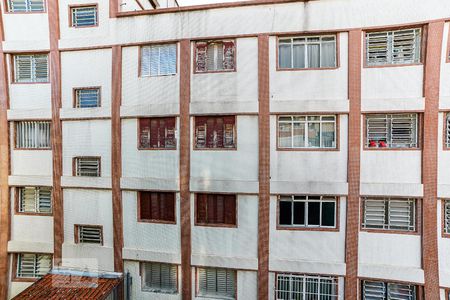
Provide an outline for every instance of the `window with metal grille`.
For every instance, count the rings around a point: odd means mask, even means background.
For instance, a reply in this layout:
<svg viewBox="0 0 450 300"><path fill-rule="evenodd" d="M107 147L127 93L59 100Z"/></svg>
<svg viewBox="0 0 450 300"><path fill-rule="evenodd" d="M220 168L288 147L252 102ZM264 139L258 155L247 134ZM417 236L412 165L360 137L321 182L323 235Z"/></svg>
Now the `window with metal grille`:
<svg viewBox="0 0 450 300"><path fill-rule="evenodd" d="M16 123L16 148L23 149L51 149L51 142L50 138L51 132L51 122L47 121L21 121Z"/></svg>
<svg viewBox="0 0 450 300"><path fill-rule="evenodd" d="M416 285L406 284L385 282L375 281L371 281L364 280L362 283L362 300L412 300L416 300Z"/></svg>
<svg viewBox="0 0 450 300"><path fill-rule="evenodd" d="M176 149L176 139L175 135L176 127L176 117L164 117L162 118L143 118L139 119L139 149Z"/></svg>
<svg viewBox="0 0 450 300"><path fill-rule="evenodd" d="M444 233L449 234L450 234L450 200L446 199L448 200L444 200L442 204L444 205Z"/></svg>
<svg viewBox="0 0 450 300"><path fill-rule="evenodd" d="M447 113L446 117L446 121L444 127L445 125L445 139L446 147L449 148L450 148L450 113Z"/></svg>
<svg viewBox="0 0 450 300"><path fill-rule="evenodd" d="M222 40L224 41L219 41L197 42L195 47L196 51L196 58L195 62L196 66L196 72L221 71L235 71L235 40Z"/></svg>
<svg viewBox="0 0 450 300"><path fill-rule="evenodd" d="M156 221L175 222L175 194L170 192L147 192L141 191L138 198L139 204L139 221Z"/></svg>
<svg viewBox="0 0 450 300"><path fill-rule="evenodd" d="M362 227L366 229L398 230L405 231L416 231L416 205L417 199L392 198L381 198L363 197L363 222Z"/></svg>
<svg viewBox="0 0 450 300"><path fill-rule="evenodd" d="M177 44L166 44L162 45L143 46L141 49L141 76L158 76L171 75L176 74L177 70Z"/></svg>
<svg viewBox="0 0 450 300"><path fill-rule="evenodd" d="M211 224L232 225L236 225L236 195L208 194L196 194L196 224Z"/></svg>
<svg viewBox="0 0 450 300"><path fill-rule="evenodd" d="M416 28L412 29L406 29L390 31L376 32L366 32L366 65L371 66L397 64L408 64L419 63L421 60L421 28Z"/></svg>
<svg viewBox="0 0 450 300"><path fill-rule="evenodd" d="M88 244L98 244L102 245L103 243L103 237L102 226L94 225L75 225L75 243Z"/></svg>
<svg viewBox="0 0 450 300"><path fill-rule="evenodd" d="M418 114L414 113L415 114L370 114L366 115L366 147L375 148L418 148Z"/></svg>
<svg viewBox="0 0 450 300"><path fill-rule="evenodd" d="M81 6L71 7L71 26L74 27L86 27L99 25L98 24L97 5L92 5L90 6Z"/></svg>
<svg viewBox="0 0 450 300"><path fill-rule="evenodd" d="M279 202L279 225L285 227L301 227L312 228L316 227L325 228L336 228L336 214L337 198L330 196L281 196Z"/></svg>
<svg viewBox="0 0 450 300"><path fill-rule="evenodd" d="M52 264L52 256L47 254L40 254L25 253L16 255L17 262L16 277L21 278L38 278L43 276L49 272L51 268Z"/></svg>
<svg viewBox="0 0 450 300"><path fill-rule="evenodd" d="M328 276L318 276L294 274L277 274L276 283L276 300L310 299L333 300L338 300L338 281L336 277Z"/></svg>
<svg viewBox="0 0 450 300"><path fill-rule="evenodd" d="M294 148L302 149L303 148L336 148L336 116L327 116L278 116L278 147L287 149Z"/></svg>
<svg viewBox="0 0 450 300"><path fill-rule="evenodd" d="M100 169L100 163L101 165L100 157L76 157L75 159L74 157L75 163L75 172L74 176L99 177L101 176Z"/></svg>
<svg viewBox="0 0 450 300"><path fill-rule="evenodd" d="M8 12L41 12L45 11L44 0L9 0L7 1L8 5Z"/></svg>
<svg viewBox="0 0 450 300"><path fill-rule="evenodd" d="M336 49L336 35L325 35L321 36L305 36L280 38L278 42L278 65L280 69L294 69L317 68L332 68L337 66Z"/></svg>
<svg viewBox="0 0 450 300"><path fill-rule="evenodd" d="M20 187L19 190L19 200L18 211L22 213L35 213L48 214L52 213L52 206L51 187Z"/></svg>
<svg viewBox="0 0 450 300"><path fill-rule="evenodd" d="M100 107L100 88L80 88L74 90L75 96L75 108L85 108Z"/></svg>
<svg viewBox="0 0 450 300"><path fill-rule="evenodd" d="M14 55L14 81L20 83L49 82L48 71L48 54L22 54L20 55Z"/></svg>
<svg viewBox="0 0 450 300"><path fill-rule="evenodd" d="M165 263L149 262L141 263L141 265L142 291L158 293L167 293L174 294L178 292L177 281L177 265Z"/></svg>
<svg viewBox="0 0 450 300"><path fill-rule="evenodd" d="M195 117L195 149L218 148L231 149L236 147L236 134L235 130L236 116L207 116L202 117Z"/></svg>
<svg viewBox="0 0 450 300"><path fill-rule="evenodd" d="M222 299L236 299L236 270L217 268L198 268L198 297L208 297Z"/></svg>

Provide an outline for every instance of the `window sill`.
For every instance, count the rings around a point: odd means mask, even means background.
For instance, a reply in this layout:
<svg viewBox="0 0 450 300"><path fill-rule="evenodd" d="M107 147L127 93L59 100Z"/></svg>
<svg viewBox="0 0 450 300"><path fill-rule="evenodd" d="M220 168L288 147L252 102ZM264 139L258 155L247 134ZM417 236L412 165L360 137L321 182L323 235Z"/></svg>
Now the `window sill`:
<svg viewBox="0 0 450 300"><path fill-rule="evenodd" d="M336 70L340 68L340 66L336 66L334 67L328 67L310 68L281 68L277 67L276 71L278 72L293 71L309 71L332 70Z"/></svg>
<svg viewBox="0 0 450 300"><path fill-rule="evenodd" d="M8 14L19 14L17 15L28 14L32 15L39 14L43 14L48 12L45 10L42 11L6 11L3 13Z"/></svg>
<svg viewBox="0 0 450 300"><path fill-rule="evenodd" d="M155 293L162 294L173 295L178 294L178 290L176 291L166 291L155 289L150 289L142 288L141 290L142 292Z"/></svg>
<svg viewBox="0 0 450 300"><path fill-rule="evenodd" d="M224 70L208 71L198 71L194 70L194 74L208 74L225 73L234 73L238 71L235 69L231 70Z"/></svg>
<svg viewBox="0 0 450 300"><path fill-rule="evenodd" d="M378 68L386 68L397 67L401 67L418 66L423 65L423 63L421 62L419 63L411 63L399 64L395 64L377 65L370 65L364 64L363 68L369 69Z"/></svg>
<svg viewBox="0 0 450 300"><path fill-rule="evenodd" d="M336 152L340 151L340 149L336 147L337 148L283 148L277 147L276 151L304 151L308 152L313 151L318 151L332 152Z"/></svg>
<svg viewBox="0 0 450 300"><path fill-rule="evenodd" d="M193 150L196 151L237 151L237 147L231 148L195 148L194 146Z"/></svg>
<svg viewBox="0 0 450 300"><path fill-rule="evenodd" d="M361 233L362 232L373 233L392 234L407 235L413 235L420 236L421 234L417 231L408 231L398 230L380 229L374 229L360 228Z"/></svg>
<svg viewBox="0 0 450 300"><path fill-rule="evenodd" d="M52 150L51 146L50 148L15 148L12 150L25 151L40 151L38 150L45 151L50 151Z"/></svg>
<svg viewBox="0 0 450 300"><path fill-rule="evenodd" d="M172 74L168 74L152 75L140 75L137 77L142 78L151 78L168 77L173 77L177 75L177 73L170 73Z"/></svg>
<svg viewBox="0 0 450 300"><path fill-rule="evenodd" d="M138 147L137 149L140 151L156 151L160 150L164 151L177 150L176 146L175 148L148 148Z"/></svg>
<svg viewBox="0 0 450 300"><path fill-rule="evenodd" d="M31 216L48 217L52 217L53 215L53 213L45 213L29 212L21 212L15 211L15 215Z"/></svg>
<svg viewBox="0 0 450 300"><path fill-rule="evenodd" d="M382 148L376 147L368 147L364 146L363 150L366 151L420 151L423 150L419 147L411 148L390 148L386 147Z"/></svg>
<svg viewBox="0 0 450 300"><path fill-rule="evenodd" d="M293 226L289 226L277 225L277 230L298 231L311 231L330 232L339 232L339 228L337 227L307 227Z"/></svg>
<svg viewBox="0 0 450 300"><path fill-rule="evenodd" d="M10 281L15 282L34 282L40 279L40 277L15 277Z"/></svg>
<svg viewBox="0 0 450 300"><path fill-rule="evenodd" d="M69 26L70 28L81 29L86 28L90 28L99 27L99 26L97 23L96 25L92 25L80 26Z"/></svg>
<svg viewBox="0 0 450 300"><path fill-rule="evenodd" d="M32 85L37 84L50 84L50 81L40 82L18 82L15 81L11 82L11 84L16 85L29 85L34 84Z"/></svg>
<svg viewBox="0 0 450 300"><path fill-rule="evenodd" d="M195 222L194 226L205 227L209 227L226 228L238 228L238 225L236 224L217 224L203 223L199 223Z"/></svg>
<svg viewBox="0 0 450 300"><path fill-rule="evenodd" d="M147 219L138 219L137 222L140 223L149 223L153 224L170 225L175 225L178 223L175 221L167 221L163 220Z"/></svg>

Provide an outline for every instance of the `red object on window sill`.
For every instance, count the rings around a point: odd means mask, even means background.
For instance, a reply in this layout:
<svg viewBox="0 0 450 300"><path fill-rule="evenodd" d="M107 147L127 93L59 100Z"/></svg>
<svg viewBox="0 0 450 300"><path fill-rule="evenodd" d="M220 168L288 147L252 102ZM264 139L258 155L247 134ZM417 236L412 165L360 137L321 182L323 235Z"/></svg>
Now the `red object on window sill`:
<svg viewBox="0 0 450 300"><path fill-rule="evenodd" d="M387 146L386 142L382 141L379 142L379 147L384 148L388 147Z"/></svg>
<svg viewBox="0 0 450 300"><path fill-rule="evenodd" d="M374 141L369 141L369 147L377 147L377 143Z"/></svg>

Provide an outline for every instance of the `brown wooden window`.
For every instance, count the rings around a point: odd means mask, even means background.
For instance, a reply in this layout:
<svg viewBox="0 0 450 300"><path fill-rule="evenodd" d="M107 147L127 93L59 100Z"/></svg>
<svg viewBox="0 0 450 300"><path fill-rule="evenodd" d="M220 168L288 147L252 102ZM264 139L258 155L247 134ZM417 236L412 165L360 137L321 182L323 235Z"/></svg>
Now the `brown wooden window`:
<svg viewBox="0 0 450 300"><path fill-rule="evenodd" d="M195 148L199 149L218 148L226 148L231 149L236 148L236 116L203 116L201 117L195 117Z"/></svg>
<svg viewBox="0 0 450 300"><path fill-rule="evenodd" d="M204 41L196 43L196 51L195 62L196 72L203 72L226 71L235 71L235 40L223 40L221 41Z"/></svg>
<svg viewBox="0 0 450 300"><path fill-rule="evenodd" d="M138 204L139 208L138 215L139 221L143 221L170 222L175 222L175 194L170 192L139 192Z"/></svg>
<svg viewBox="0 0 450 300"><path fill-rule="evenodd" d="M236 195L207 194L197 194L196 199L196 224L213 224L232 225L236 225Z"/></svg>
<svg viewBox="0 0 450 300"><path fill-rule="evenodd" d="M175 126L175 117L165 117L163 118L143 118L139 119L139 149L176 149Z"/></svg>

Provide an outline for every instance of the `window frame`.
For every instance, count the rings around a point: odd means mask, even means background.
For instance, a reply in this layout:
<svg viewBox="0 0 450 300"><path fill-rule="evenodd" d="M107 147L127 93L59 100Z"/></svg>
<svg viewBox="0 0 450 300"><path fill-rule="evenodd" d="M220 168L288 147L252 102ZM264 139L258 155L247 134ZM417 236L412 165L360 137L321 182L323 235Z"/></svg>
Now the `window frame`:
<svg viewBox="0 0 450 300"><path fill-rule="evenodd" d="M31 52L15 53L10 55L9 64L10 62L10 83L13 84L50 84L51 70L51 62L49 52L35 51L37 52ZM37 55L46 55L47 57L47 80L45 81L26 81L28 82L21 81L17 81L16 78L16 57L19 56L34 56Z"/></svg>
<svg viewBox="0 0 450 300"><path fill-rule="evenodd" d="M238 208L239 206L239 194L231 193L221 193L201 192L197 192L194 196L194 226L209 227L230 228L238 228L239 220ZM235 224L219 223L213 223L199 222L197 213L198 211L198 196L199 194L208 195L213 195L234 196L235 198Z"/></svg>
<svg viewBox="0 0 450 300"><path fill-rule="evenodd" d="M340 32L331 32L327 33L312 34L287 35L281 35L277 36L276 41L276 71L297 71L320 70L334 70L340 68ZM301 38L324 37L330 37L335 36L335 63L336 63L334 67L318 67L311 68L313 67L301 68L296 67L288 68L284 68L280 67L279 53L280 39L295 38ZM292 52L291 57L292 59Z"/></svg>
<svg viewBox="0 0 450 300"><path fill-rule="evenodd" d="M450 215L449 213L448 224L449 222L448 230L446 230L447 217L446 216L446 205L448 201L449 210L450 212L450 198L441 198L441 237L444 238L450 238Z"/></svg>
<svg viewBox="0 0 450 300"><path fill-rule="evenodd" d="M236 114L225 114L223 115L197 115L193 116L193 127L192 134L193 138L192 143L193 143L192 148L195 151L237 151L238 147L238 136L237 134L238 128L237 129L238 124L238 115ZM223 117L221 118L230 117L234 117L234 124L233 133L234 147L226 148L227 147L217 148L199 148L197 147L196 138L196 119L199 118L204 118L202 117L211 118L218 118Z"/></svg>
<svg viewBox="0 0 450 300"><path fill-rule="evenodd" d="M102 177L101 164L102 166L101 160L101 156L76 156L72 158L72 175L73 177L90 178L98 178ZM100 175L96 176L78 176L77 173L78 170L77 165L77 160L80 159L98 159L99 162L98 173Z"/></svg>
<svg viewBox="0 0 450 300"><path fill-rule="evenodd" d="M360 291L359 293L361 300L365 299L364 298L364 283L365 281L382 283L386 285L388 284L405 285L411 285L415 286L415 298L416 300L423 299L425 298L419 296L423 294L423 285L419 284L419 283L403 281L374 278L366 277L360 277L359 280L359 285Z"/></svg>
<svg viewBox="0 0 450 300"><path fill-rule="evenodd" d="M178 68L179 54L179 47L178 42L163 42L161 43L148 44L140 46L139 45L138 56L139 57L138 64L138 77L141 78L149 78L173 76L177 76L179 67ZM142 72L143 48L145 47L166 46L168 45L175 45L176 52L175 53L175 73L166 74L150 75L143 75Z"/></svg>
<svg viewBox="0 0 450 300"><path fill-rule="evenodd" d="M450 30L449 30L447 38L446 54L446 61L445 61L446 63L450 63Z"/></svg>
<svg viewBox="0 0 450 300"><path fill-rule="evenodd" d="M340 151L340 114L326 114L307 113L303 114L276 114L276 151ZM312 147L293 147L289 148L285 147L280 147L279 141L280 141L279 127L280 125L280 117L303 117L307 118L312 116L325 117L335 116L335 124L334 128L335 130L334 134L335 142L336 147L316 147L318 148ZM325 122L320 120L320 123ZM305 126L305 132L307 131ZM305 120L305 125L307 122ZM306 135L305 138L306 140Z"/></svg>
<svg viewBox="0 0 450 300"><path fill-rule="evenodd" d="M180 290L179 287L179 275L180 277L179 265L171 263L166 262L146 261L140 261L139 264L139 274L141 278L141 291L145 293L153 293L167 295L175 295L179 294ZM145 279L145 274L144 276L145 270L145 264L153 264L151 263L160 264L165 264L172 265L176 267L176 290L174 293L161 291L158 291L144 288L145 284L144 285Z"/></svg>
<svg viewBox="0 0 450 300"><path fill-rule="evenodd" d="M88 245L89 246L104 246L104 236L103 225L82 224L81 224L74 224L74 243L78 245L82 245L84 246ZM81 242L80 239L80 227L89 227L96 228L100 229L100 243L89 243Z"/></svg>
<svg viewBox="0 0 450 300"><path fill-rule="evenodd" d="M422 221L422 203L423 199L419 197L389 196L373 196L361 195L360 198L360 231L364 232L375 233L395 234L410 235L421 235ZM414 213L414 230L387 229L379 228L365 228L364 225L365 220L364 215L365 214L364 207L364 202L365 198L371 200L377 200L382 201L381 198L385 201L392 199L393 201L402 199L407 200L415 200Z"/></svg>
<svg viewBox="0 0 450 300"><path fill-rule="evenodd" d="M450 127L447 126L450 125L450 111L443 111L443 135L442 139L443 147L443 151L445 151L450 150ZM446 130L449 129L449 131Z"/></svg>
<svg viewBox="0 0 450 300"><path fill-rule="evenodd" d="M27 252L20 252L16 253L13 253L12 270L12 276L11 281L16 282L34 282L38 280L43 277L22 277L18 276L19 260L19 255L27 254L40 255L47 255L51 257L51 263L50 270L53 266L53 254L51 253L47 253Z"/></svg>
<svg viewBox="0 0 450 300"><path fill-rule="evenodd" d="M235 38L226 38L222 39L218 38L220 39L204 40L194 40L193 43L194 50L193 53L193 73L196 74L201 74L222 73L230 73L237 72L237 39ZM214 70L198 71L197 68L197 43L207 43L208 46L211 43L222 43L222 45L224 41L227 42L232 41L234 44L234 55L233 60L234 68L229 70Z"/></svg>
<svg viewBox="0 0 450 300"><path fill-rule="evenodd" d="M44 119L34 119L32 120L17 120L13 121L13 127L14 133L13 131L14 137L14 143L13 148L14 150L25 151L45 151L52 150L52 120ZM17 147L18 130L17 129L18 123L22 123L24 122L46 122L50 124L50 130L49 147L37 148L31 148Z"/></svg>
<svg viewBox="0 0 450 300"><path fill-rule="evenodd" d="M102 107L102 103L101 98L102 100L101 86L91 86L89 87L75 87L72 89L73 103L73 108L79 109L94 108L98 108ZM77 107L78 100L77 97L77 92L81 90L98 90L98 106L94 107Z"/></svg>
<svg viewBox="0 0 450 300"><path fill-rule="evenodd" d="M78 28L76 29L83 28L87 28L98 27L99 25L99 14L98 3L84 3L82 4L72 4L68 6L68 11L69 11L68 15L69 21L69 27L72 28ZM79 26L75 26L73 22L73 10L76 9L83 8L87 8L89 7L95 7L95 16L96 24L92 25Z"/></svg>
<svg viewBox="0 0 450 300"><path fill-rule="evenodd" d="M14 188L14 200L15 212L14 210L15 215L22 215L41 216L53 216L54 207L53 206L53 191L52 187L46 186L18 186ZM51 211L50 213L30 212L22 212L20 211L21 195L21 189L24 188L36 188L34 189L41 188L49 188L51 193Z"/></svg>
<svg viewBox="0 0 450 300"><path fill-rule="evenodd" d="M137 222L142 223L164 224L168 224L175 225L177 224L177 194L174 190L173 192L169 191L149 191L143 190L141 191L137 191ZM145 219L141 218L141 201L142 193L160 193L173 194L174 199L173 204L174 219L173 221L157 219Z"/></svg>
<svg viewBox="0 0 450 300"><path fill-rule="evenodd" d="M4 0L4 7L6 8L4 12L6 14L10 13L11 14L38 14L47 13L47 1L45 0L43 0L43 10L41 11L12 11L11 8L11 3L10 5L11 0Z"/></svg>
<svg viewBox="0 0 450 300"><path fill-rule="evenodd" d="M179 131L178 124L178 116L161 116L163 117L155 116L152 116L148 117L138 117L137 120L137 148L139 151L154 150L162 150L166 151L176 150L178 149L178 145L179 139L177 139L177 135ZM175 147L173 148L154 148L156 147L145 148L141 146L140 138L141 130L141 120L144 119L149 119L150 121L153 119L168 119L173 117L174 121L174 137Z"/></svg>
<svg viewBox="0 0 450 300"><path fill-rule="evenodd" d="M281 275L301 276L306 277L328 278L330 278L334 279L336 284L335 288L336 294L336 298L334 299L338 300L340 291L339 288L339 276L330 275L324 274L310 274L306 273L286 272L275 272L275 278L274 295L274 299L277 299L278 285L278 276Z"/></svg>
<svg viewBox="0 0 450 300"><path fill-rule="evenodd" d="M229 300L237 300L238 288L238 271L237 269L227 268L218 267L204 266L196 266L195 269L195 296L199 298L205 298L209 299L211 298ZM235 291L234 296L233 298L227 297L214 296L206 295L201 295L200 290L200 277L199 279L200 274L199 269L223 269L230 270L234 272L234 287Z"/></svg>

